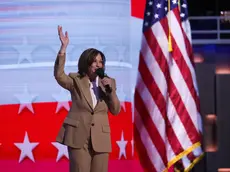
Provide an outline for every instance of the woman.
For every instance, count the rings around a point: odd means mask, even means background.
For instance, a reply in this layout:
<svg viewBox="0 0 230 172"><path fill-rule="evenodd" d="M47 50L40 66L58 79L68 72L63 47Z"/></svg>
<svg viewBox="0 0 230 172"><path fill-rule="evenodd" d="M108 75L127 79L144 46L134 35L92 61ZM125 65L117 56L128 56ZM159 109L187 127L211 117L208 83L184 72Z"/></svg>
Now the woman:
<svg viewBox="0 0 230 172"><path fill-rule="evenodd" d="M69 147L68 148L70 165L70 172L108 172L108 164L109 152L111 152L111 146L110 129L108 117L108 110L114 115L117 115L120 111L120 103L116 94L116 84L114 79L107 77L101 79L97 76L96 71L99 68L105 68L105 57L103 53L95 49L91 48L84 51L79 58L78 67L78 73L71 73L68 75L65 74L64 69L66 54L66 49L69 42L68 33L63 34L61 26L58 26L58 32L61 43L61 47L55 62L54 73L55 78L60 86L70 91L72 102L72 106L69 111L57 136L57 141ZM111 91L108 92L105 88L106 85L109 85Z"/></svg>

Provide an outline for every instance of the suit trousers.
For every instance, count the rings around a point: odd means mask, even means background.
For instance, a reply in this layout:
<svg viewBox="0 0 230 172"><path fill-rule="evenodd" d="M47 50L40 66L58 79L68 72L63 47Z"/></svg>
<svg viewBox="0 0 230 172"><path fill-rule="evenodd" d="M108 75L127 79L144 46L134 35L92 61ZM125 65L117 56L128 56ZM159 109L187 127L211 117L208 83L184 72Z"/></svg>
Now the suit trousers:
<svg viewBox="0 0 230 172"><path fill-rule="evenodd" d="M69 172L108 172L108 165L109 153L99 153L94 151L92 147L92 143L90 138L89 138L84 145L84 147L79 149L68 147L69 158L70 164L69 168L70 168Z"/></svg>

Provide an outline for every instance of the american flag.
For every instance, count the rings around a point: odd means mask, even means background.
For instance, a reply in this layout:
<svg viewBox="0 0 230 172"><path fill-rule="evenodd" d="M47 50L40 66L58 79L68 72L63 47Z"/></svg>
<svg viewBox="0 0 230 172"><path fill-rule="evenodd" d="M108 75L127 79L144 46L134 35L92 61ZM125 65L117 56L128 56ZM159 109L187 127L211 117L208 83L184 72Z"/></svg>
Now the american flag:
<svg viewBox="0 0 230 172"><path fill-rule="evenodd" d="M192 168L197 161L202 157L203 153L201 146L201 137L202 133L201 124L201 119L199 107L199 98L193 61L190 25L188 18L187 4L186 0L148 0L146 3L143 25L143 30L141 47L139 60L138 73L134 101L134 111L135 125L134 130L135 142L141 161L143 167L148 171L156 172L167 171L173 168L179 167L186 171Z"/></svg>

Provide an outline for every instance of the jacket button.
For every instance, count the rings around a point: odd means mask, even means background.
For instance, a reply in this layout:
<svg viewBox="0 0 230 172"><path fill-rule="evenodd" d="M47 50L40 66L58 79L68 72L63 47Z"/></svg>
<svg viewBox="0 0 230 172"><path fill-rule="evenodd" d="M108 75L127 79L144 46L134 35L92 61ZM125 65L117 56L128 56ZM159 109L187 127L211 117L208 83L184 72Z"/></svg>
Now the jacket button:
<svg viewBox="0 0 230 172"><path fill-rule="evenodd" d="M95 112L91 112L92 116L94 113Z"/></svg>
<svg viewBox="0 0 230 172"><path fill-rule="evenodd" d="M94 123L92 123L91 126L94 126Z"/></svg>

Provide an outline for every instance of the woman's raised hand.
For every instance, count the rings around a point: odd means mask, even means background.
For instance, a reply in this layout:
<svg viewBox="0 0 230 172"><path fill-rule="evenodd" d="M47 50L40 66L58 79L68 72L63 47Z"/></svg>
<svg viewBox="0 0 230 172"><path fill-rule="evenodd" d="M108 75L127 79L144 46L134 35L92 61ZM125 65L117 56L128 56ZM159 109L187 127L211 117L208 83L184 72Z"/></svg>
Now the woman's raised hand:
<svg viewBox="0 0 230 172"><path fill-rule="evenodd" d="M67 45L68 47L69 41L68 33L66 30L65 34L63 34L62 27L63 26L58 26L58 32L59 38L61 42L61 47L65 49L66 49Z"/></svg>

